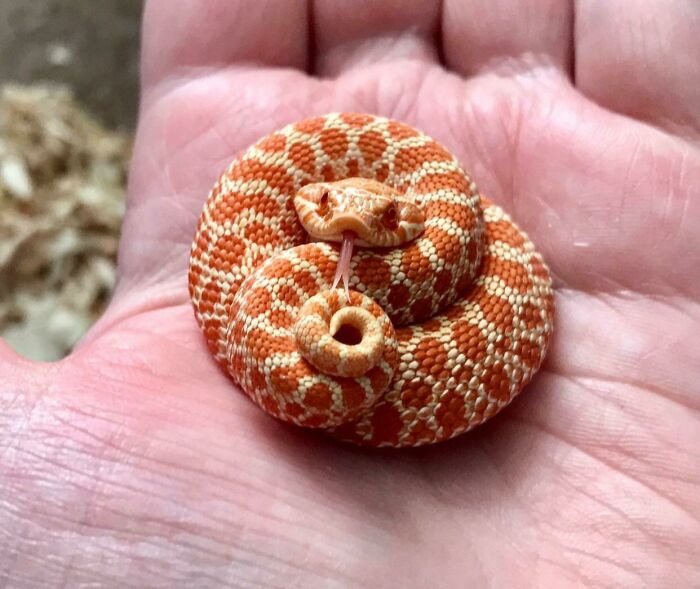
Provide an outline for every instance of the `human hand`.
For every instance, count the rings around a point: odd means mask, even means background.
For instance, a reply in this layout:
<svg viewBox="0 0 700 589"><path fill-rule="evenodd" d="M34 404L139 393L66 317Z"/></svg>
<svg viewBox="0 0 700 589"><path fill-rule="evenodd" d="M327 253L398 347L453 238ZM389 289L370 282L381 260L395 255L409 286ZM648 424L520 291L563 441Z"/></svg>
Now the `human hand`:
<svg viewBox="0 0 700 589"><path fill-rule="evenodd" d="M0 490L3 574L11 586L103 584L117 586L357 587L570 586L688 586L699 581L698 408L700 305L700 198L700 110L700 12L692 2L649 2L643 6L598 0L573 6L558 0L511 2L503 0L315 1L311 17L305 1L180 0L150 0L145 18L142 107L120 255L118 286L109 310L70 357L57 364L34 364L0 348ZM276 422L250 403L215 365L196 326L185 282L190 243L207 190L232 158L259 137L295 119L338 110L375 112L405 121L438 139L457 155L486 194L504 207L529 234L553 271L558 296L554 340L543 370L519 399L490 422L451 442L407 451L361 450Z"/></svg>

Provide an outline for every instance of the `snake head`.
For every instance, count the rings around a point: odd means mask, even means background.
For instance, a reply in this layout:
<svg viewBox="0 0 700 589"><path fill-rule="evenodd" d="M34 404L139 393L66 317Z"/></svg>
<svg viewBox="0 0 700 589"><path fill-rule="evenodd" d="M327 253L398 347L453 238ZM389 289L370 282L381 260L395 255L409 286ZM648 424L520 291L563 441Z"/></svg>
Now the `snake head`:
<svg viewBox="0 0 700 589"><path fill-rule="evenodd" d="M342 242L349 232L354 233L356 245L374 247L392 247L404 244L416 238L424 229L424 215L420 207L394 189L378 181L364 178L350 178L338 181L308 184L299 190L294 199L294 205L302 225L309 235L316 240Z"/></svg>

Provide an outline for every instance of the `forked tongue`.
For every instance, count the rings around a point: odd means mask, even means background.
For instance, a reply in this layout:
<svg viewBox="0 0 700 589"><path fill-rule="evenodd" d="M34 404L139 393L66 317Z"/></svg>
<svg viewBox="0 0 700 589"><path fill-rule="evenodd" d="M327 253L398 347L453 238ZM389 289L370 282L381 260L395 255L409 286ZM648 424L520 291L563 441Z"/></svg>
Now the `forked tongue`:
<svg viewBox="0 0 700 589"><path fill-rule="evenodd" d="M349 303L350 299L349 294L349 286L350 266L356 234L350 230L343 231L343 240L340 255L332 288L335 289L342 278L346 295L346 299Z"/></svg>

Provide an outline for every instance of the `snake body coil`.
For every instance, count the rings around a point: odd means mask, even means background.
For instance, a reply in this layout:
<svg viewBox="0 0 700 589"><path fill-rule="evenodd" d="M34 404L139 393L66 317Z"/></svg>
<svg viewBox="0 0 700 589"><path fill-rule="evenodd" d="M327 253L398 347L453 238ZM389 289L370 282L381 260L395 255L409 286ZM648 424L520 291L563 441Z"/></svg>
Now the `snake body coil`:
<svg viewBox="0 0 700 589"><path fill-rule="evenodd" d="M304 120L265 137L240 156L217 181L206 202L192 247L188 284L197 319L212 353L252 400L273 416L302 426L322 428L331 435L360 444L376 446L416 446L448 439L481 423L507 405L531 379L544 358L552 328L554 306L549 271L527 237L500 208L484 198L454 157L434 140L405 124L372 115L341 113ZM411 241L397 247L357 250L350 264L350 304L341 289L331 289L340 254L337 243L310 243L295 209L294 198L305 185L357 177L377 180L420 207L425 217L423 233ZM334 375L334 367L348 366L353 376Z"/></svg>

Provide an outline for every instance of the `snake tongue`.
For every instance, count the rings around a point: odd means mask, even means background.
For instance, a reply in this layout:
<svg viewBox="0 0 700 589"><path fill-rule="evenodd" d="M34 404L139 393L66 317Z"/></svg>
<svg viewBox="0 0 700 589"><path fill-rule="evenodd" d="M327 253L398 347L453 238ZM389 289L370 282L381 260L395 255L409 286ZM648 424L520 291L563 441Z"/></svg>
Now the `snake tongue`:
<svg viewBox="0 0 700 589"><path fill-rule="evenodd" d="M339 259L334 279L332 289L336 288L342 278L346 296L346 299L349 303L349 286L350 266L356 233L350 230L343 231L343 240Z"/></svg>

